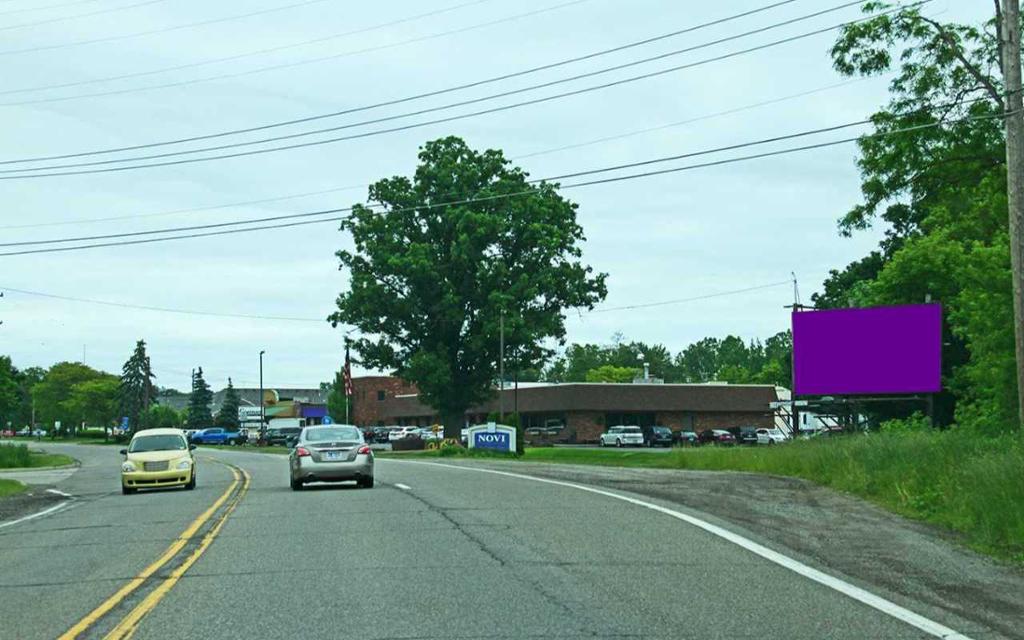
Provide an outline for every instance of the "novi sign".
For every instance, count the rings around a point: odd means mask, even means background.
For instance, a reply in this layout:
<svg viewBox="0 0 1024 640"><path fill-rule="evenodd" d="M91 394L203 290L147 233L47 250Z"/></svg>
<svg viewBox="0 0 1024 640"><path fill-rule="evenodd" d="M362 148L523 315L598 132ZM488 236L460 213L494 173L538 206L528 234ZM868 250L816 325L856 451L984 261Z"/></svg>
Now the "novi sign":
<svg viewBox="0 0 1024 640"><path fill-rule="evenodd" d="M506 425L500 425L492 422L487 424L471 427L467 431L468 448L488 449L499 451L516 452L516 428Z"/></svg>

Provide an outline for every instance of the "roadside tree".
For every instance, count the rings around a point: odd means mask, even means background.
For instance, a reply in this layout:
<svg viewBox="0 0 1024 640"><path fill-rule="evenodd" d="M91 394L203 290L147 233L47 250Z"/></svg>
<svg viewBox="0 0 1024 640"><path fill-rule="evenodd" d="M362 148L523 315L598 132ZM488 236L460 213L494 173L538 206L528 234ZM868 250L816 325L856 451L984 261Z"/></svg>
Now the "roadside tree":
<svg viewBox="0 0 1024 640"><path fill-rule="evenodd" d="M138 340L132 356L125 362L117 391L120 414L129 418L129 430L133 433L142 427L142 417L156 400L157 396L157 390L153 382L154 375L151 370L150 361L145 349L145 341Z"/></svg>
<svg viewBox="0 0 1024 640"><path fill-rule="evenodd" d="M221 407L216 417L216 426L224 428L231 431L236 431L240 428L239 415L240 400L237 391L233 386L231 378L229 378L227 387Z"/></svg>
<svg viewBox="0 0 1024 640"><path fill-rule="evenodd" d="M394 372L418 386L423 400L440 412L447 437L457 439L466 409L493 395L499 357L499 325L503 323L507 348L525 365L537 362L550 353L544 341L565 339L564 312L571 308L590 309L606 295L605 274L597 274L580 260L584 232L576 220L576 205L560 196L554 183L531 183L523 170L511 166L499 150L473 151L458 137L446 137L423 145L414 177L389 177L370 186L369 199L377 208L357 204L341 227L351 233L355 249L337 252L342 268L349 273L349 289L339 295L331 322L355 325L363 336L352 343L365 365Z"/></svg>
<svg viewBox="0 0 1024 640"><path fill-rule="evenodd" d="M202 429L211 427L213 423L213 418L210 407L213 397L210 387L204 380L202 368L200 366L192 376L192 390L189 402L187 418L187 429Z"/></svg>

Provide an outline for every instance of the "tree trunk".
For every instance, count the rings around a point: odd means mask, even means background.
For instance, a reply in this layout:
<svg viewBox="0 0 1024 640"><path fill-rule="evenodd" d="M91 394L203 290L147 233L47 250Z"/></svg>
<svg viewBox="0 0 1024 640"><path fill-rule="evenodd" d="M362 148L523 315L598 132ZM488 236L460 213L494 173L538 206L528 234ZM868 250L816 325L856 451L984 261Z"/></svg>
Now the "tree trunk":
<svg viewBox="0 0 1024 640"><path fill-rule="evenodd" d="M1001 47L1006 96L1006 143L1009 221L1017 380L1018 386L1018 425L1024 425L1024 290L1024 200L1024 119L1022 94L1019 9L1018 0L1003 0L1001 23Z"/></svg>
<svg viewBox="0 0 1024 640"><path fill-rule="evenodd" d="M442 413L441 418L444 429L444 436L445 440L452 439L459 441L461 437L461 432L465 423L465 411L449 411Z"/></svg>

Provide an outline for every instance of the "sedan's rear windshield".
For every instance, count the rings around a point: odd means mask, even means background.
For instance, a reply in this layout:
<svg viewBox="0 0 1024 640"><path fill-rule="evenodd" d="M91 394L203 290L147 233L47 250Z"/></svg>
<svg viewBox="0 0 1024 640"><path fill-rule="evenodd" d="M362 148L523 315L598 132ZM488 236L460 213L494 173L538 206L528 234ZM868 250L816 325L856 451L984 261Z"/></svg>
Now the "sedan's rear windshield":
<svg viewBox="0 0 1024 640"><path fill-rule="evenodd" d="M324 427L322 428L307 428L303 436L305 441L311 442L361 441L361 435L357 429L352 427Z"/></svg>
<svg viewBox="0 0 1024 640"><path fill-rule="evenodd" d="M160 435L142 436L134 438L131 443L129 449L130 453L157 451L164 451L185 450L187 446L186 442L181 436L172 434Z"/></svg>

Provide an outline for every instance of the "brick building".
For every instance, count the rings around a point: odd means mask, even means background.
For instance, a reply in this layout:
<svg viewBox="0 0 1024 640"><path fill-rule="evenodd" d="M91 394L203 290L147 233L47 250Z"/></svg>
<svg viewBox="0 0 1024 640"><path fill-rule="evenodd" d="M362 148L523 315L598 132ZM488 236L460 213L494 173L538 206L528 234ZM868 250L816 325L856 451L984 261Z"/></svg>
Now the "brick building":
<svg viewBox="0 0 1024 640"><path fill-rule="evenodd" d="M655 424L669 427L675 431L684 430L702 431L707 429L743 426L773 427L774 419L769 403L778 400L775 386L768 385L606 383L531 383L521 385L517 393L511 389L504 390L504 410L509 413L518 408L524 428L534 427L561 428L556 440L568 442L594 442L606 427L619 424L646 426ZM428 425L439 421L434 410L420 402L416 387L392 376L354 378L353 422L361 426L386 425ZM488 414L500 410L496 392L494 399L466 412L467 425L485 422Z"/></svg>

